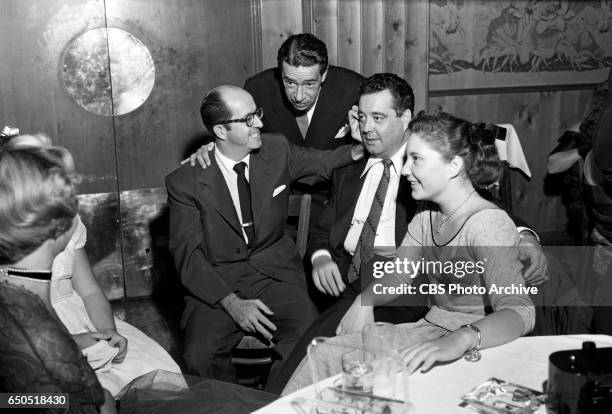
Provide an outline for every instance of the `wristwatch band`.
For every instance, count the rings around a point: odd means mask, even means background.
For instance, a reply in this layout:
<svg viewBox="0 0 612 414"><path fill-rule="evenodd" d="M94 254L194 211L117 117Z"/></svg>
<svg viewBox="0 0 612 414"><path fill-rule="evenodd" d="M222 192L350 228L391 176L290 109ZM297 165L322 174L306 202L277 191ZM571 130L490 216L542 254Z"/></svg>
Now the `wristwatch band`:
<svg viewBox="0 0 612 414"><path fill-rule="evenodd" d="M464 359L471 362L478 362L481 358L481 353L479 352L482 340L482 336L481 332L479 328L471 324L467 324L460 327L463 328L467 328L471 330L476 334L477 338L477 343L472 349L467 351L464 356Z"/></svg>

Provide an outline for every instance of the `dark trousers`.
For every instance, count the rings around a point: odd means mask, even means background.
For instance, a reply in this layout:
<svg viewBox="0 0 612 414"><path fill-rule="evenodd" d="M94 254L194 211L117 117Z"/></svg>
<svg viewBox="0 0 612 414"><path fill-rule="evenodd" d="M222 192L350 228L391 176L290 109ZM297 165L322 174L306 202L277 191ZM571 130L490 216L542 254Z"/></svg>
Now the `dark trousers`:
<svg viewBox="0 0 612 414"><path fill-rule="evenodd" d="M184 357L189 373L230 382L237 382L236 370L230 362L233 350L245 334L229 315L219 307L211 307L188 296L185 312L183 316L184 342L185 350ZM278 327L273 337L276 344L274 349L278 359L283 360L287 359L298 340L315 318L317 313L306 292L305 286L276 280L253 270L248 272L237 280L238 296L247 299L260 299L274 314L267 317ZM268 378L276 376L279 369L279 362L274 362Z"/></svg>
<svg viewBox="0 0 612 414"><path fill-rule="evenodd" d="M300 339L289 358L283 363L278 375L270 378L265 390L272 393L280 394L295 370L306 355L308 346L313 338L320 336L328 337L335 336L336 329L341 320L361 290L361 281L358 279L348 286L336 302L321 313ZM374 317L375 321L395 323L403 323L414 322L424 317L428 309L426 295L413 295L408 303L406 298L402 298L401 306L390 306L374 307Z"/></svg>

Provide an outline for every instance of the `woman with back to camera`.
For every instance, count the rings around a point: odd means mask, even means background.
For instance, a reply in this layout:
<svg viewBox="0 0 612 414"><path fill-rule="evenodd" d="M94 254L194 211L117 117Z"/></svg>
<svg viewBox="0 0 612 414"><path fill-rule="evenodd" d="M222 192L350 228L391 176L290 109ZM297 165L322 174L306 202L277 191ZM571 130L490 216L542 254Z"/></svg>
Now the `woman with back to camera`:
<svg viewBox="0 0 612 414"><path fill-rule="evenodd" d="M525 285L518 256L518 237L514 223L503 210L480 196L476 190L496 182L502 169L494 144L494 135L481 124L477 125L445 113L435 115L419 114L409 125L406 153L407 159L402 172L411 185L412 196L419 204L418 210L411 222L401 247L397 251L398 259L419 262L425 261L445 263L461 260L484 264L484 271L468 274L427 272L428 283L446 287L445 293L432 295L435 303L424 319L417 322L398 325L398 348L403 351L410 372L420 368L425 372L436 362L451 361L465 355L477 358L479 349L497 346L511 341L530 332L536 322L533 304L528 294L489 293L492 286L505 287ZM341 321L339 328L341 332L357 332L373 319L373 307L386 304L398 295L375 295L371 284L358 296ZM309 384L309 373L303 361L285 389L285 393ZM405 274L391 274L373 282L394 286L400 283L410 283L412 279ZM464 287L484 287L489 294L463 294L449 293L449 285ZM361 334L354 333L331 339L332 343L353 346L361 342ZM493 312L485 315L485 306L492 306ZM340 360L336 355L329 358Z"/></svg>
<svg viewBox="0 0 612 414"><path fill-rule="evenodd" d="M58 320L50 302L51 266L54 259L65 247L76 228L77 201L70 172L65 167L64 160L68 153L65 149L57 147L44 148L0 149L0 367L0 388L1 392L56 393L69 393L68 413L116 412L114 401L110 393L102 389L94 373L67 331Z"/></svg>
<svg viewBox="0 0 612 414"><path fill-rule="evenodd" d="M177 364L161 346L132 325L113 317L111 306L96 280L84 248L87 237L86 229L78 215L75 216L75 229L65 248L54 259L52 267L53 274L50 292L50 301L59 318L71 334L81 349L85 352L103 387L111 392L114 398L119 398L123 387L139 376L158 369L176 373L181 372ZM51 145L51 139L43 134L13 136L3 147L7 149L35 147L46 147ZM65 151L63 163L69 171L74 171L74 162L70 153Z"/></svg>

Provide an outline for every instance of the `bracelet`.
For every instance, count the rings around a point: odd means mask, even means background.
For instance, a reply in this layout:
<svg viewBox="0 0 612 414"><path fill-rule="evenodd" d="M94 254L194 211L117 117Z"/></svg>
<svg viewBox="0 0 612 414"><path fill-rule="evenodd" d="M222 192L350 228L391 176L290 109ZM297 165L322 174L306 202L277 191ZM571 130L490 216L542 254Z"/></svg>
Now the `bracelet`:
<svg viewBox="0 0 612 414"><path fill-rule="evenodd" d="M481 332L479 328L471 324L461 325L461 328L467 328L473 331L477 336L477 343L472 349L467 351L464 356L464 359L470 362L478 362L481 358L481 354L479 351L481 344L482 337Z"/></svg>

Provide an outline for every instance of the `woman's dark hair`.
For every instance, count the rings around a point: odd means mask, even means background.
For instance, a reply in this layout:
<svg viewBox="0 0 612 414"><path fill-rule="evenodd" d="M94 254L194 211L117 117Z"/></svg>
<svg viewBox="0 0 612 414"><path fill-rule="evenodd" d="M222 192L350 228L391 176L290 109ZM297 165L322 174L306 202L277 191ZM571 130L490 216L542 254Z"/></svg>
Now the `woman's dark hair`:
<svg viewBox="0 0 612 414"><path fill-rule="evenodd" d="M409 132L417 134L441 153L445 160L450 161L457 155L463 159L465 174L475 188L484 188L496 182L500 176L502 165L499 159L495 145L496 132L492 126L481 123L473 123L443 112L432 114L421 112L409 123Z"/></svg>

